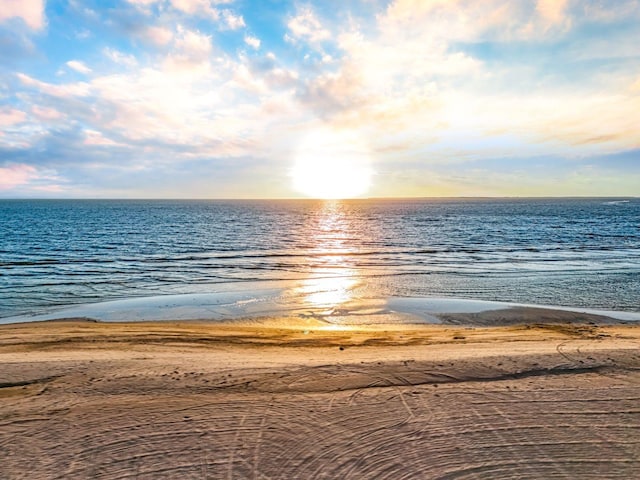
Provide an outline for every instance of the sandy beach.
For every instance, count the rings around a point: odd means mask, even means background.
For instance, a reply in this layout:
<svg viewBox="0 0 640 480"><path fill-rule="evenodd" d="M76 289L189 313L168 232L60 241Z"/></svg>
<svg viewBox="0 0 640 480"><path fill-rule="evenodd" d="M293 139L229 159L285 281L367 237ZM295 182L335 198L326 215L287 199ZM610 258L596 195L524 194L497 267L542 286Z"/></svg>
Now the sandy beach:
<svg viewBox="0 0 640 480"><path fill-rule="evenodd" d="M640 477L640 328L617 325L539 324L487 327L433 325L362 328L329 328L318 321L296 326L281 320L225 324L186 322L102 323L74 320L0 326L0 477L9 479L92 478L284 478L635 478Z"/></svg>
<svg viewBox="0 0 640 480"><path fill-rule="evenodd" d="M472 480L640 480L640 0L271 0L0 0L0 480Z"/></svg>

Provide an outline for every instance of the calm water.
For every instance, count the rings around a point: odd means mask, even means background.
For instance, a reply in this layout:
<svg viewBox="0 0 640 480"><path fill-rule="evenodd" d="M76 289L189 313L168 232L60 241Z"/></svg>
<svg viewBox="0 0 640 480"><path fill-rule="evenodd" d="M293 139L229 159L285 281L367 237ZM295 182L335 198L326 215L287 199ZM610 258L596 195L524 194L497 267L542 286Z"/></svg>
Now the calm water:
<svg viewBox="0 0 640 480"><path fill-rule="evenodd" d="M0 317L41 313L56 306L151 295L212 292L224 282L237 282L238 288L280 280L299 280L335 277L352 282L363 296L437 296L640 311L640 199L621 201L600 199L540 200L460 200L377 200L338 202L304 201L88 201L16 200L0 201Z"/></svg>

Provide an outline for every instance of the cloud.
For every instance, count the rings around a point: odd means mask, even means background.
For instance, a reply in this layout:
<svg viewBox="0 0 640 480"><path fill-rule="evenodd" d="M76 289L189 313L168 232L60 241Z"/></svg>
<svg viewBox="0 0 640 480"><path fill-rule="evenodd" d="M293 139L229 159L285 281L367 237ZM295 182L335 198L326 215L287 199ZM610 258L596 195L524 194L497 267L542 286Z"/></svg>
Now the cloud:
<svg viewBox="0 0 640 480"><path fill-rule="evenodd" d="M64 114L53 108L46 107L42 107L37 105L31 107L31 112L39 119L43 121L51 121L58 120L64 117Z"/></svg>
<svg viewBox="0 0 640 480"><path fill-rule="evenodd" d="M355 111L374 99L367 90L366 80L359 69L350 64L336 73L330 73L319 76L308 82L298 93L298 98L305 104L312 107L316 113L322 117L345 111Z"/></svg>
<svg viewBox="0 0 640 480"><path fill-rule="evenodd" d="M170 52L166 58L165 63L165 68L170 70L179 71L185 71L197 68L208 68L210 58L213 52L212 37L204 34L196 30L190 30L178 25L177 33Z"/></svg>
<svg viewBox="0 0 640 480"><path fill-rule="evenodd" d="M149 26L140 31L139 36L144 40L148 42L157 46L163 46L168 44L174 38L174 33L169 29L165 27L155 26Z"/></svg>
<svg viewBox="0 0 640 480"><path fill-rule="evenodd" d="M17 165L10 165L6 167L0 167L0 190L8 190L27 183L32 179L37 177L37 171L33 166L22 164Z"/></svg>
<svg viewBox="0 0 640 480"><path fill-rule="evenodd" d="M169 0L169 3L175 8L179 10L183 11L187 13L194 13L200 11L207 11L213 8L213 5L217 5L233 3L233 0Z"/></svg>
<svg viewBox="0 0 640 480"><path fill-rule="evenodd" d="M490 0L484 2L399 0L392 3L383 14L376 17L377 29L369 29L367 35L359 28L351 27L336 37L342 53L337 71L322 73L308 80L298 96L301 100L328 121L370 129L382 150L385 137L390 145L396 144L396 132L409 140L406 147L427 149L434 144L434 139L458 131L463 139L470 132L491 136L507 131L521 137L521 142L510 151L531 142L549 142L548 148L593 144L607 150L629 146L640 141L631 126L637 117L638 98L631 96L622 88L605 95L601 93L606 84L590 85L595 78L581 78L581 83L563 85L556 80L555 85L540 86L545 72L536 71L537 65L502 62L500 58L489 58L490 65L464 49L466 44L488 44L495 50L511 48L511 39L518 38L524 43L539 44L540 37L524 31L530 22L565 23L576 27L581 24L566 2L539 2L537 12L526 2L509 2ZM601 121L589 111L600 111L608 120ZM542 25L536 23L536 35L546 32Z"/></svg>
<svg viewBox="0 0 640 480"><path fill-rule="evenodd" d="M138 63L134 55L124 53L118 50L112 48L108 48L103 49L103 53L108 59L117 64L130 68L135 67Z"/></svg>
<svg viewBox="0 0 640 480"><path fill-rule="evenodd" d="M246 26L243 16L236 13L228 9L223 9L217 8L217 5L232 3L233 0L134 0L126 0L131 4L136 5L140 11L149 16L153 13L150 7L154 5L159 5L161 10L165 10L169 6L176 11L190 16L203 18L219 22L222 29L237 30ZM168 43L171 39L168 35L169 30L161 29L164 31L156 30L162 27L148 27L146 37L155 39L157 44L164 45Z"/></svg>
<svg viewBox="0 0 640 480"><path fill-rule="evenodd" d="M182 53L194 58L206 58L211 54L212 50L211 36L203 34L201 32L178 27L178 36L176 39L175 45L176 49Z"/></svg>
<svg viewBox="0 0 640 480"><path fill-rule="evenodd" d="M23 122L26 118L25 112L11 108L4 108L0 110L0 127L6 127L18 124ZM0 135L2 135L1 131Z"/></svg>
<svg viewBox="0 0 640 480"><path fill-rule="evenodd" d="M92 72L92 69L86 66L83 62L76 60L66 61L66 65L70 68L75 71L86 75Z"/></svg>
<svg viewBox="0 0 640 480"><path fill-rule="evenodd" d="M44 0L2 0L0 7L0 22L15 18L20 18L30 28L34 30L40 30L45 26Z"/></svg>
<svg viewBox="0 0 640 480"><path fill-rule="evenodd" d="M176 9L189 14L201 13L205 13L212 17L212 18L217 19L219 15L218 11L213 8L210 1L206 0L170 0L170 4Z"/></svg>
<svg viewBox="0 0 640 480"><path fill-rule="evenodd" d="M568 5L568 0L538 0L536 8L542 17L552 24L556 24L562 22L565 17L565 11Z"/></svg>
<svg viewBox="0 0 640 480"><path fill-rule="evenodd" d="M449 41L495 40L512 41L534 40L538 41L565 31L571 26L571 17L569 13L569 5L567 0L539 0L535 2L527 0L485 0L481 1L467 0L433 0L429 1L409 0L396 0L389 5L385 15L381 17L381 26L387 35L401 31L417 36L422 32L423 36Z"/></svg>
<svg viewBox="0 0 640 480"><path fill-rule="evenodd" d="M101 132L95 130L87 129L84 131L85 135L84 145L99 146L114 146L119 145L112 140L105 137Z"/></svg>
<svg viewBox="0 0 640 480"><path fill-rule="evenodd" d="M159 2L159 0L127 0L129 4L130 3L139 6L147 7L148 6Z"/></svg>
<svg viewBox="0 0 640 480"><path fill-rule="evenodd" d="M276 67L266 72L261 75L267 85L273 89L279 90L284 89L288 89L298 86L299 76L296 71L289 69Z"/></svg>
<svg viewBox="0 0 640 480"><path fill-rule="evenodd" d="M235 74L237 79L242 82L250 90L258 92L262 95L274 94L275 91L288 90L290 94L299 86L300 80L300 73L294 69L286 67L279 62L274 55L269 53L263 57L253 57L245 60L237 66Z"/></svg>
<svg viewBox="0 0 640 480"><path fill-rule="evenodd" d="M244 42L248 45L255 49L259 49L261 42L259 38L250 35L246 35L244 38Z"/></svg>
<svg viewBox="0 0 640 480"><path fill-rule="evenodd" d="M287 38L293 41L300 40L306 41L310 43L318 43L329 39L331 35L328 29L324 28L314 12L311 8L307 6L299 9L296 15L290 18L287 23L289 31Z"/></svg>
<svg viewBox="0 0 640 480"><path fill-rule="evenodd" d="M237 15L232 12L228 10L222 10L222 18L226 26L227 27L232 30L236 30L245 26L246 25L242 16L241 15Z"/></svg>
<svg viewBox="0 0 640 480"><path fill-rule="evenodd" d="M24 86L34 88L48 95L55 97L87 97L90 93L90 85L85 82L77 82L66 84L54 84L46 82L43 82L23 73L17 73L16 76Z"/></svg>
<svg viewBox="0 0 640 480"><path fill-rule="evenodd" d="M40 192L59 192L63 190L61 183L62 179L53 171L40 169L30 165L21 163L19 164L10 164L0 167L0 192L14 192L21 195Z"/></svg>
<svg viewBox="0 0 640 480"><path fill-rule="evenodd" d="M582 18L594 22L608 24L616 23L622 20L632 21L640 19L640 2L637 0L619 0L615 2L615 8L607 2L598 1L578 2L574 2L573 7Z"/></svg>
<svg viewBox="0 0 640 480"><path fill-rule="evenodd" d="M245 58L234 59L221 52L216 52L210 35L179 26L167 53L158 52L150 61L139 62L133 57L113 49L105 49L103 54L117 65L103 67L86 82L46 82L22 73L16 75L24 101L35 103L33 122L28 128L38 131L38 135L25 136L23 144L36 148L59 151L62 158L70 153L63 149L82 148L85 160L97 156L106 162L104 154L109 148L125 149L139 163L141 157L166 158L166 162L177 162L187 158L209 155L235 157L251 151L270 118L279 118L282 112L291 112L286 99L272 100L277 97L276 90L289 87L297 75L294 71L272 64L265 70L253 68ZM60 112L65 112L68 131L60 132L51 121ZM246 84L237 81L236 73L244 66ZM43 146L44 138L60 139L65 135L64 141ZM258 90L246 87L249 83L260 86ZM280 112L271 107L278 104ZM127 69L117 68L126 63Z"/></svg>
<svg viewBox="0 0 640 480"><path fill-rule="evenodd" d="M241 27L254 26L257 14L239 3L231 7L205 0L131 0L132 7L97 12L108 21L91 23L93 35L66 65L90 76L52 75L25 60L17 72L0 77L0 97L9 105L0 111L0 124L6 126L0 145L3 161L26 166L55 168L117 196L134 193L139 182L151 193L155 179L174 191L198 184L198 194L229 195L261 189L270 169L280 175L269 191L284 197L290 194L286 175L297 141L319 127L356 132L371 144L377 171L391 180L371 194L431 194L437 189L443 194L506 193L498 178L518 185L517 177L533 172L534 157L546 156L581 165L598 155L603 158L640 145L640 103L635 30L630 25L635 14L629 0L620 0L614 16L595 2L429 0L397 0L379 7L382 2L362 2L337 15L319 1L314 7L290 4L268 31L260 30L260 39ZM524 186L530 194L567 186L572 181L566 173L566 184L539 179ZM485 188L474 175L493 176L496 180ZM495 166L491 161L513 162L518 171ZM100 29L106 26L118 41L113 43ZM610 182L621 172L607 173ZM171 186L174 177L184 184ZM50 179L50 185L66 185Z"/></svg>

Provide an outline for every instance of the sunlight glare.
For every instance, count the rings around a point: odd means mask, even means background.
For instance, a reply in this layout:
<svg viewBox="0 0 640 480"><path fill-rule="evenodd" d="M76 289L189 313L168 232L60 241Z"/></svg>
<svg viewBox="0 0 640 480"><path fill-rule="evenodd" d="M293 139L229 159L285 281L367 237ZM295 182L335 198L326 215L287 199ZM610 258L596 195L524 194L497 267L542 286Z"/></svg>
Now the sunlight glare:
<svg viewBox="0 0 640 480"><path fill-rule="evenodd" d="M316 307L331 309L348 302L353 296L352 290L359 282L352 276L343 275L342 276L319 278L309 278L304 281L300 291L304 296L307 303Z"/></svg>
<svg viewBox="0 0 640 480"><path fill-rule="evenodd" d="M355 132L339 131L327 128L321 128L304 137L296 152L295 162L291 173L294 188L299 192L311 198L330 199L340 199L357 197L367 192L371 184L372 170L370 166L371 161L369 151L364 141Z"/></svg>

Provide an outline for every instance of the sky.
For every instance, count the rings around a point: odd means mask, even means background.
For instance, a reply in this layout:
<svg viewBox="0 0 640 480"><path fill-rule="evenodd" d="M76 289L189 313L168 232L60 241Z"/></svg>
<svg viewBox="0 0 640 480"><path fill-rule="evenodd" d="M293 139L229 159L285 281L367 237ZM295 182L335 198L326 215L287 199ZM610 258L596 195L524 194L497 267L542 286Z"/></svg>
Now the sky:
<svg viewBox="0 0 640 480"><path fill-rule="evenodd" d="M308 193L296 189L295 166L312 138L325 138L316 132L337 132L337 138L356 138L359 159L366 157L371 176L365 197L493 196L640 196L640 0L329 0L312 2L275 0L0 0L0 198L296 198ZM340 165L349 163L349 146L318 147L319 152L341 152L324 182L341 175ZM303 160L325 165L320 154Z"/></svg>

